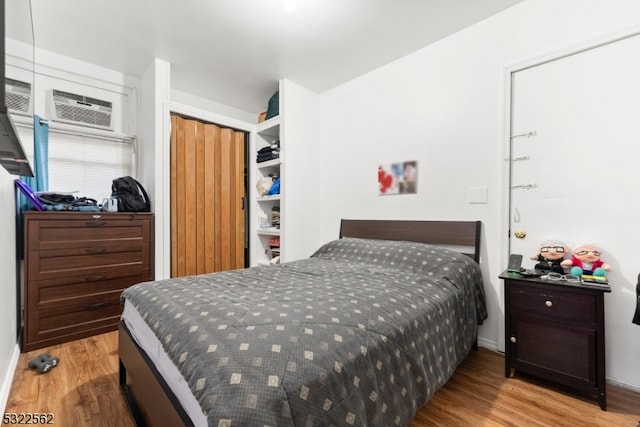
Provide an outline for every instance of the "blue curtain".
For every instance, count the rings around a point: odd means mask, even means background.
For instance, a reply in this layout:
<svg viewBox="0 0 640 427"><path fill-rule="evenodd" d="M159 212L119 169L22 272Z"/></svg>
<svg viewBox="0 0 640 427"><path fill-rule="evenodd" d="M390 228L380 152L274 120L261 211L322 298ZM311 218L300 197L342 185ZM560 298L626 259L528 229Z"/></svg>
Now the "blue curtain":
<svg viewBox="0 0 640 427"><path fill-rule="evenodd" d="M37 115L34 115L33 133L34 135L34 146L33 167L34 177L21 177L20 179L31 187L34 192L44 191L48 191L48 122ZM22 195L20 205L22 210L26 210L31 208L30 202Z"/></svg>
<svg viewBox="0 0 640 427"><path fill-rule="evenodd" d="M48 128L49 130L48 122L37 115L34 115L34 159L35 169L34 173L35 183L34 191L45 191L49 190L48 183Z"/></svg>

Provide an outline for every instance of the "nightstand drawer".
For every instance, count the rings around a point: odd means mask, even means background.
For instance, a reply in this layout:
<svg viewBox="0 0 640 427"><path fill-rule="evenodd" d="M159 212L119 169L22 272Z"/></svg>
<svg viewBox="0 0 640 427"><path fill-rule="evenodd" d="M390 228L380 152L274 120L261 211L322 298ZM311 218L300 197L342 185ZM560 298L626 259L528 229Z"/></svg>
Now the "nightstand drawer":
<svg viewBox="0 0 640 427"><path fill-rule="evenodd" d="M543 289L516 284L518 285L511 284L509 290L511 297L511 310L522 310L542 314L551 319L561 319L579 322L594 323L596 320L596 299L591 295L565 291Z"/></svg>

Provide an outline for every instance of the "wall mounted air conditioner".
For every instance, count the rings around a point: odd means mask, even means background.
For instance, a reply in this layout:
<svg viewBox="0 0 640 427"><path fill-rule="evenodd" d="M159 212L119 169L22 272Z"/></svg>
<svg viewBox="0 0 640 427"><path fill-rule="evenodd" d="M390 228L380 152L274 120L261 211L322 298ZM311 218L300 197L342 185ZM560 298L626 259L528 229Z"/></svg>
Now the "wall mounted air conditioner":
<svg viewBox="0 0 640 427"><path fill-rule="evenodd" d="M49 107L49 116L50 120L60 122L108 130L113 130L112 109L112 102L53 89L49 93L48 101Z"/></svg>
<svg viewBox="0 0 640 427"><path fill-rule="evenodd" d="M29 116L33 116L31 83L8 78L5 78L5 100L8 111L14 114Z"/></svg>

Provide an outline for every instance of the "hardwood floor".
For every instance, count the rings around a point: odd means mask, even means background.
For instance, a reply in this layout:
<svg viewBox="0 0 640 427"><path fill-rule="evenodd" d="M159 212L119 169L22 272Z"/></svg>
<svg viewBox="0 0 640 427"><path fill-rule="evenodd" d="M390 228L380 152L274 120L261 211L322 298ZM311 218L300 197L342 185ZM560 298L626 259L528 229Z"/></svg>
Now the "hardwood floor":
<svg viewBox="0 0 640 427"><path fill-rule="evenodd" d="M14 378L5 413L53 413L55 426L104 426L133 427L135 424L118 386L118 348L117 331L96 336L21 354ZM40 374L28 368L28 361L45 351L60 358L60 364L47 373Z"/></svg>
<svg viewBox="0 0 640 427"><path fill-rule="evenodd" d="M471 353L448 382L416 416L410 427L439 426L640 426L640 393L607 385L608 400L607 411L601 411L596 402L553 389L534 379L518 376L508 379L504 377L504 356L482 348ZM54 425L66 427L84 426L129 427L134 423L118 386L117 331L28 353L21 354L5 413L54 413ZM27 368L28 360L46 351L61 358L60 364L47 374L39 374Z"/></svg>
<svg viewBox="0 0 640 427"><path fill-rule="evenodd" d="M504 355L481 348L477 351L472 351L456 371L448 383L436 393L426 406L419 411L410 427L435 426L569 426L575 427L600 426L615 426L640 427L640 393L607 384L607 411L602 411L595 400L583 398L562 391L543 381L517 374L511 378L504 378Z"/></svg>

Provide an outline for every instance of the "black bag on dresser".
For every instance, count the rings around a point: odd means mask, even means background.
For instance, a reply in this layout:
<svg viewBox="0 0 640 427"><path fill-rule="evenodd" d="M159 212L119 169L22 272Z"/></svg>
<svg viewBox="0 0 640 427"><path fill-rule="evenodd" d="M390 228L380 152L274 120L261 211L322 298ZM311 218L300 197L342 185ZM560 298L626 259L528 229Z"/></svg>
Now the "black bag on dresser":
<svg viewBox="0 0 640 427"><path fill-rule="evenodd" d="M112 186L112 193L111 198L117 200L119 212L150 212L151 208L149 198L143 186L136 180L129 176L113 179Z"/></svg>

